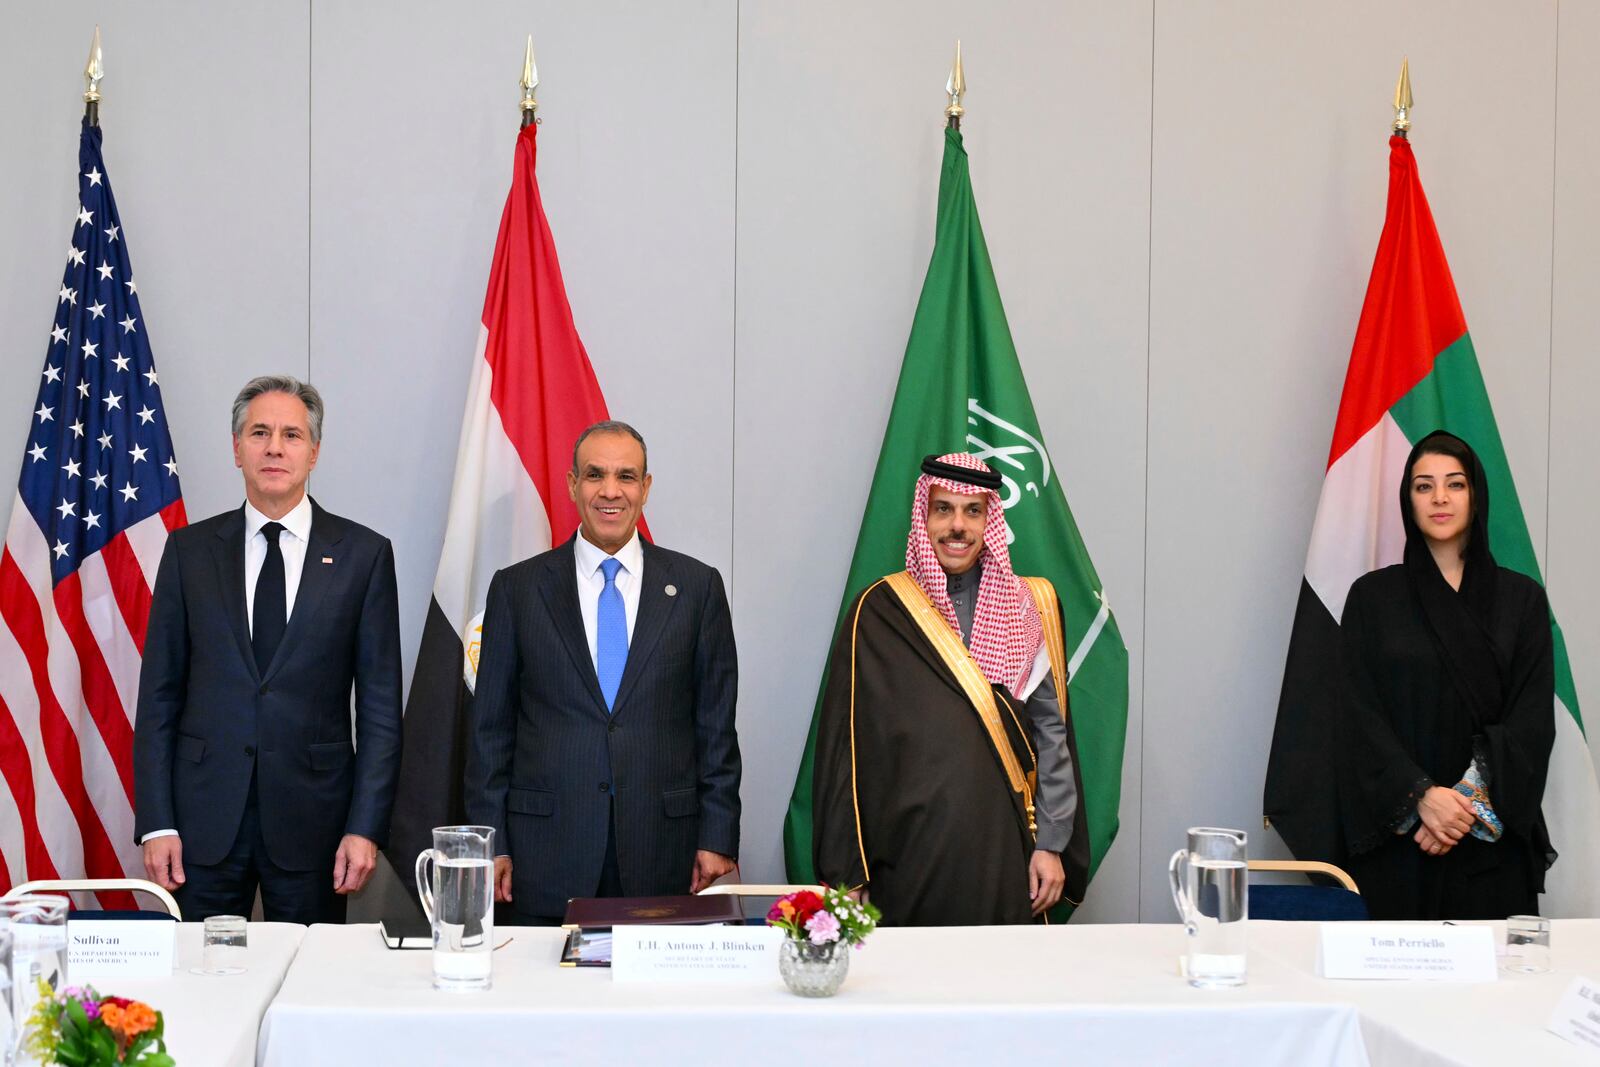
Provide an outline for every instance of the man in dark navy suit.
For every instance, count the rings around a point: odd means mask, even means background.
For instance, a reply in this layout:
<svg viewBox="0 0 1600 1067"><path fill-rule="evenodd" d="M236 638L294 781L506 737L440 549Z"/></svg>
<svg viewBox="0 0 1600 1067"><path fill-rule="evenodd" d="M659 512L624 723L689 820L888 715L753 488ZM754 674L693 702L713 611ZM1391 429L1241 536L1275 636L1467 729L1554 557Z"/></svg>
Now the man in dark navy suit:
<svg viewBox="0 0 1600 1067"><path fill-rule="evenodd" d="M737 674L735 643L723 583L715 568L640 540L636 528L651 485L644 439L628 424L610 421L590 426L577 440L567 488L579 512L580 530L563 545L497 572L488 591L464 782L468 819L496 829L495 893L525 923L558 924L571 897L667 895L698 891L733 869L738 850L741 768L735 726Z"/></svg>
<svg viewBox="0 0 1600 1067"><path fill-rule="evenodd" d="M401 751L401 681L396 586L392 548L387 538L315 505L305 490L320 449L324 405L315 388L287 376L256 377L238 394L233 407L234 457L246 483L243 507L174 531L167 542L154 590L140 680L134 743L135 821L148 877L175 892L187 920L222 913L249 915L258 887L267 921L344 922L346 897L369 879L388 828Z"/></svg>

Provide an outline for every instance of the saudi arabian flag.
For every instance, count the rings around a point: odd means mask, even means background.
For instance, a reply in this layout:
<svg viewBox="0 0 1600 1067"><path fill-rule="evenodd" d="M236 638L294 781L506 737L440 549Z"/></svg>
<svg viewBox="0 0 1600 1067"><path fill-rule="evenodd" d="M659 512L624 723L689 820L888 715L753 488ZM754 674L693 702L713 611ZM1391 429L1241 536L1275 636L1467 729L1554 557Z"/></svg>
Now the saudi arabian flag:
<svg viewBox="0 0 1600 1067"><path fill-rule="evenodd" d="M1075 727L1090 843L1091 876L1116 835L1128 696L1128 660L1125 646L1066 499L1058 472L1044 444L1007 323L979 221L960 131L946 130L934 251L919 301L839 614L870 584L887 574L904 569L911 496L924 456L966 449L1000 473L1015 572L1049 578L1063 603L1070 674L1070 713ZM791 882L813 883L812 794L816 718L815 712L785 823L785 860Z"/></svg>
<svg viewBox="0 0 1600 1067"><path fill-rule="evenodd" d="M1404 540L1398 493L1406 459L1415 442L1439 428L1465 439L1479 455L1489 482L1491 551L1500 565L1542 581L1532 542L1462 310L1407 139L1392 136L1387 214L1354 343L1313 530L1290 646L1266 783L1264 812L1297 857L1341 861L1344 851L1329 790L1310 789L1306 783L1324 781L1337 707L1340 620L1350 585L1365 572L1401 562ZM1553 617L1556 734L1544 799L1547 826L1559 859L1546 875L1545 916L1600 915L1600 798L1594 766L1582 729L1576 690L1562 633Z"/></svg>

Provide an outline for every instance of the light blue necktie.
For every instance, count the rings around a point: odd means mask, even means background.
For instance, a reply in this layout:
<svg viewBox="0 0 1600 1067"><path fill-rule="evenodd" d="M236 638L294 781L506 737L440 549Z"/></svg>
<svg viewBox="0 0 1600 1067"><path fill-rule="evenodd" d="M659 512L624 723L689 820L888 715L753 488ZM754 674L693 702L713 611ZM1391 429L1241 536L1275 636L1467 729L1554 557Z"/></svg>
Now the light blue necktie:
<svg viewBox="0 0 1600 1067"><path fill-rule="evenodd" d="M614 710L614 704L624 671L628 649L628 638L624 600L614 581L622 563L614 558L607 558L599 565L604 574L605 582L598 599L596 638L596 668L598 679L608 710Z"/></svg>

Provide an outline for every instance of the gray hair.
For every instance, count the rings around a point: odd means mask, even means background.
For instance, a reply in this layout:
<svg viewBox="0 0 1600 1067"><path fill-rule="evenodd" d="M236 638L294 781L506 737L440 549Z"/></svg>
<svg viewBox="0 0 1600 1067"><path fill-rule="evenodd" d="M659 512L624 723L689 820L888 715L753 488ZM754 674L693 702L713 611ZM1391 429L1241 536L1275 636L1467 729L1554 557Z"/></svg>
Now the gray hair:
<svg viewBox="0 0 1600 1067"><path fill-rule="evenodd" d="M641 474L648 473L648 451L643 436L628 423L617 420L607 419L590 425L579 434L573 447L572 473L578 474L578 451L584 441L594 434L625 434L632 437L639 445L644 458L644 469Z"/></svg>
<svg viewBox="0 0 1600 1067"><path fill-rule="evenodd" d="M310 436L313 444L320 444L324 412L324 404L319 392L314 386L287 375L263 375L252 379L239 392L233 401L232 412L232 432L236 436L243 432L247 408L253 399L266 393L274 392L287 394L300 400L307 409Z"/></svg>

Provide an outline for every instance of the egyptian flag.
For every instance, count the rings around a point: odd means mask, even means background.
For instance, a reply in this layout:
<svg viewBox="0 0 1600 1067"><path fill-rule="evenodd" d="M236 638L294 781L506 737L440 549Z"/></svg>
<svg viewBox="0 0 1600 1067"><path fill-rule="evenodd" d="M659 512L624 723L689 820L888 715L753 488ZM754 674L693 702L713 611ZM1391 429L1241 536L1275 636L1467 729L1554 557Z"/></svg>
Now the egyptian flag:
<svg viewBox="0 0 1600 1067"><path fill-rule="evenodd" d="M1489 539L1498 564L1543 581L1467 326L1407 139L1397 135L1390 139L1390 178L1386 218L1352 351L1315 521L1288 654L1266 782L1263 811L1298 858L1343 860L1329 760L1339 691L1339 622L1351 584L1365 572L1401 562L1404 543L1398 488L1412 445L1434 429L1446 429L1469 442L1483 463L1490 487ZM1544 801L1547 827L1561 859L1548 873L1544 915L1600 914L1600 799L1563 636L1553 617L1556 736Z"/></svg>
<svg viewBox="0 0 1600 1067"><path fill-rule="evenodd" d="M528 124L517 138L513 179L497 237L458 448L445 537L404 717L404 752L388 850L395 869L409 872L419 851L431 846L431 827L463 822L462 777L470 700L476 676L487 588L497 570L565 542L578 527L578 515L565 486L574 443L583 428L609 417L603 395L574 324L535 175L537 124Z"/></svg>

